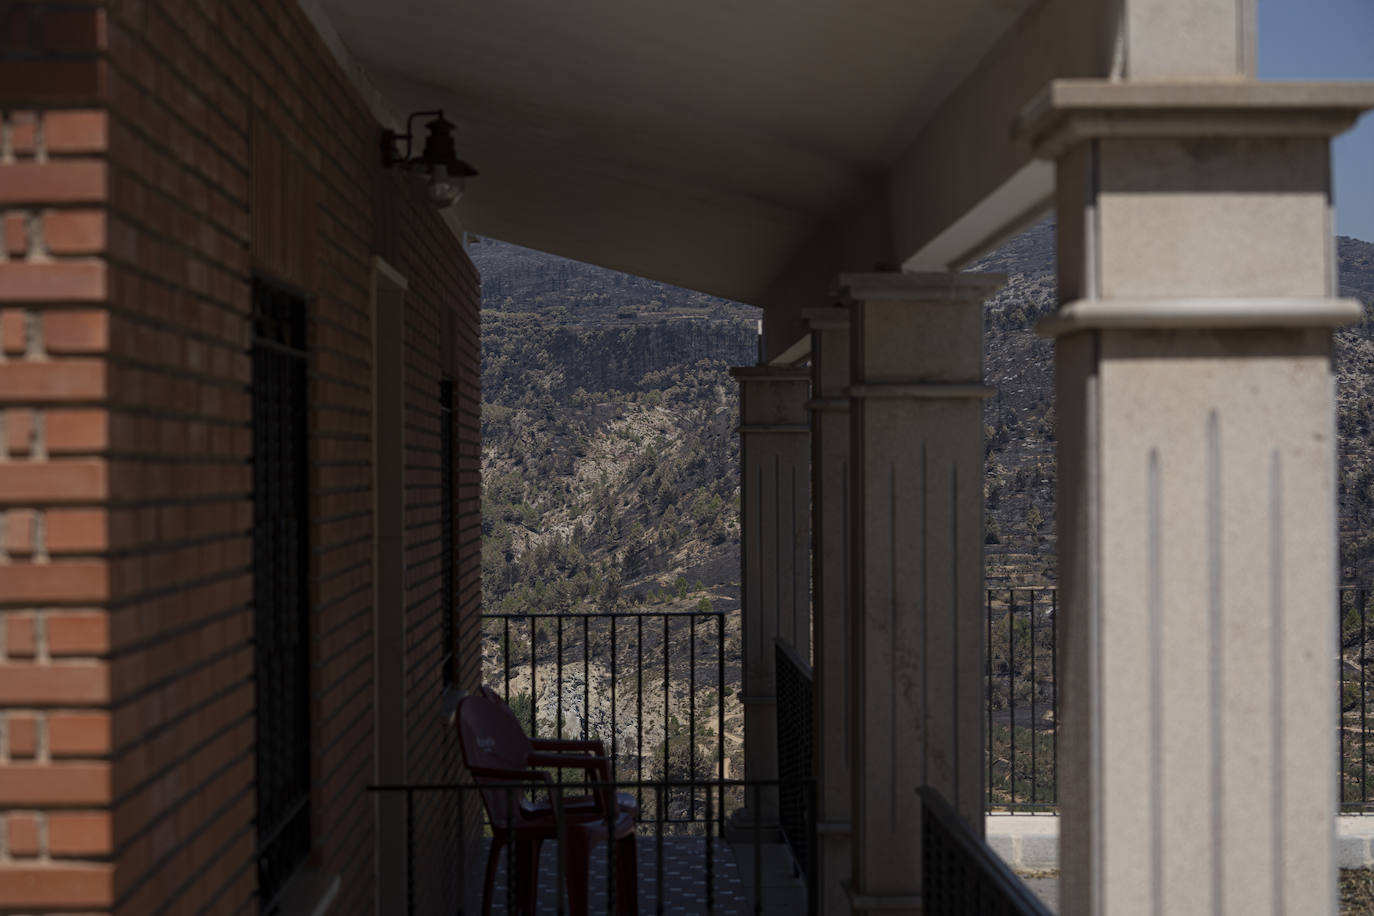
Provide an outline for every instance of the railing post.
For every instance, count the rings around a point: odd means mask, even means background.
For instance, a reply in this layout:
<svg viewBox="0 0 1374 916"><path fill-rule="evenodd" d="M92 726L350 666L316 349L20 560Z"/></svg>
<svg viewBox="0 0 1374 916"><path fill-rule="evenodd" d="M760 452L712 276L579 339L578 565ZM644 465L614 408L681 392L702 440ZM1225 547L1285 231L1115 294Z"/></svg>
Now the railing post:
<svg viewBox="0 0 1374 916"><path fill-rule="evenodd" d="M414 916L415 910L414 865L414 816L413 789L405 788L405 849L406 895L405 906L408 916Z"/></svg>

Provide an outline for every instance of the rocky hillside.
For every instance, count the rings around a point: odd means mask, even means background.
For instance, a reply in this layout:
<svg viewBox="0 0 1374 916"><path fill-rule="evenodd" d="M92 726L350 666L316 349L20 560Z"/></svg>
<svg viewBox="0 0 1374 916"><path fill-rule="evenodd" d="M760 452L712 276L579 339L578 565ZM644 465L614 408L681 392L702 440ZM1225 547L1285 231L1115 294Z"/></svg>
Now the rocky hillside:
<svg viewBox="0 0 1374 916"><path fill-rule="evenodd" d="M985 306L985 372L998 394L986 403L985 428L987 518L985 535L989 584L1038 584L1054 582L1054 433L1053 344L1034 335L1032 326L1055 307L1054 224L1045 221L974 264L970 269L1008 273L1009 284ZM1337 331L1336 348L1340 474L1340 521L1343 582L1374 582L1374 421L1374 245L1343 237L1336 241L1340 294L1364 302L1367 316L1362 324Z"/></svg>
<svg viewBox="0 0 1374 916"><path fill-rule="evenodd" d="M511 695L527 716L533 711L542 732L614 734L624 757L650 763L648 773L687 766L688 715L697 702L697 752L714 761L716 704L723 704L725 757L733 761L739 746L739 573L737 390L727 367L756 362L758 313L755 309L490 241L472 246L472 255L483 275L483 600L487 613L516 615L603 612L632 617L711 608L726 613L726 689L715 689L718 641L712 633L679 629L646 637L648 656L661 658L666 643L672 671L666 687L658 675L645 679L643 693L611 690L626 674L625 641L611 660L608 632L592 629L584 642L576 627L559 636L552 621L521 623L506 640L500 619L488 621L484 660L489 680L502 681L507 658L512 658ZM1054 582L1055 425L1052 342L1036 337L1031 328L1055 307L1054 226L1046 222L1029 230L970 268L1009 273L1009 285L986 304L985 367L997 395L985 402L986 546L989 585ZM1339 404L1342 573L1346 582L1374 579L1374 319L1338 333L1336 352ZM1343 238L1338 243L1341 293L1360 299L1374 314L1374 245ZM559 692L551 674L560 638L572 665ZM695 646L699 654L696 691L686 661ZM531 650L539 671L530 677Z"/></svg>
<svg viewBox="0 0 1374 916"><path fill-rule="evenodd" d="M507 657L512 659L509 692L519 713L535 716L539 731L615 738L622 766L643 765L645 774L686 776L693 737L700 776L714 774L722 711L727 772L735 772L743 720L735 689L739 683L738 397L727 368L757 361L758 310L501 244L483 241L470 252L483 275L483 600L487 613L515 615L612 612L623 618L612 657L609 620L593 620L584 634L575 623L511 618L511 637L504 639L505 618L487 620L484 647L486 678L505 689ZM714 620L674 617L665 636L665 615L710 609L727 615L723 648ZM561 692L556 676L559 643L565 664ZM665 686L661 673L665 647L672 673ZM613 689L618 678L634 683L635 690ZM717 687L723 651L726 690ZM689 661L696 654L695 690Z"/></svg>

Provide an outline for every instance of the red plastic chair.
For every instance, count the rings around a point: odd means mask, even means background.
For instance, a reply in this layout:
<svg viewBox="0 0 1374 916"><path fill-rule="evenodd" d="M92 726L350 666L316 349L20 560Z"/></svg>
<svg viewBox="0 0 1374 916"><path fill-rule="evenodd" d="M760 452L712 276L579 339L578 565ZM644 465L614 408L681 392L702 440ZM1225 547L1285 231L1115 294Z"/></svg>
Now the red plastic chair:
<svg viewBox="0 0 1374 916"><path fill-rule="evenodd" d="M542 767L576 768L585 771L589 781L610 782L609 761L603 756L573 753L561 754L536 749L510 713L483 696L473 695L460 700L456 717L463 760L474 780L484 787L481 793L493 834L484 880L482 914L488 916L500 851L511 841L516 860L517 904L521 912L533 914L537 893L537 873L540 848L545 840L558 838L561 821L565 879L571 916L586 916L590 848L613 834L615 840L617 913L621 916L638 916L635 815L614 805L610 789L597 789L574 809L563 805L556 782ZM543 808L528 801L524 785L541 782L549 787L550 802Z"/></svg>
<svg viewBox="0 0 1374 916"><path fill-rule="evenodd" d="M535 751L574 753L588 753L594 756L609 759L602 740L588 740L544 738L528 738L529 742ZM524 725L499 693L491 686L483 685L477 689L476 695L486 699L511 718L523 732ZM590 795L564 796L562 800L565 810L575 813L594 804L594 800ZM616 798L618 810L629 812L637 820L640 807L635 796L627 793L617 793ZM523 798L524 810L528 813L551 812L549 800L533 802Z"/></svg>

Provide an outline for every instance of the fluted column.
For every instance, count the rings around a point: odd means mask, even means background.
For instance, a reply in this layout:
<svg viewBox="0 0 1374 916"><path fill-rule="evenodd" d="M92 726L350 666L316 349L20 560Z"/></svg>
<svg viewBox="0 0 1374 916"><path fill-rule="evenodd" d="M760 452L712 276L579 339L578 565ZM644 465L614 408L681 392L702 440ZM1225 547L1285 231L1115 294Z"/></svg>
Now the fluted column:
<svg viewBox="0 0 1374 916"><path fill-rule="evenodd" d="M1334 299L1328 140L1374 100L1374 88L1248 83L1149 85L1066 80L1052 85L1031 110L1026 132L1040 153L1057 161L1061 307L1041 328L1056 336L1060 571L1060 695L1061 911L1066 914L1336 913L1333 817L1336 813L1335 434L1331 328L1360 316L1358 304Z"/></svg>
<svg viewBox="0 0 1374 916"><path fill-rule="evenodd" d="M821 913L842 913L849 905L843 884L850 876L850 782L849 749L852 733L849 722L848 593L849 571L849 419L850 349L848 308L838 307L803 311L803 318L811 336L811 412L814 677L815 681L814 774L817 784L818 875Z"/></svg>
<svg viewBox="0 0 1374 916"><path fill-rule="evenodd" d="M805 659L810 653L810 430L806 407L810 386L807 370L755 366L731 369L740 386L742 635L745 778L763 780L778 778L775 670L775 640L781 636ZM763 792L756 811L753 792L746 801L749 810L739 818L740 827L750 827L756 822L769 827L777 825L776 792Z"/></svg>
<svg viewBox="0 0 1374 916"><path fill-rule="evenodd" d="M1000 275L953 273L841 275L839 295L851 305L851 590L850 690L852 817L851 905L855 912L921 913L920 785L939 790L980 836L983 822L984 630L980 599L983 580L982 518L983 502L982 400L990 392L982 382L982 302L1005 281Z"/></svg>

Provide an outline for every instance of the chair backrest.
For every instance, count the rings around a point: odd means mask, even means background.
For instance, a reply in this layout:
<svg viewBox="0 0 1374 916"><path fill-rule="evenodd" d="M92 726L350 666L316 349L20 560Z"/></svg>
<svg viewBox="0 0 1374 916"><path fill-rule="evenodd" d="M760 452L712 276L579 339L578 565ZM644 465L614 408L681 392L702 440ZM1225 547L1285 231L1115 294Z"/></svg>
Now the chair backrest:
<svg viewBox="0 0 1374 916"><path fill-rule="evenodd" d="M476 694L494 705L497 709L510 717L523 732L525 727L526 723L520 722L518 716L501 695L493 688L487 685L481 685L477 690Z"/></svg>
<svg viewBox="0 0 1374 916"><path fill-rule="evenodd" d="M460 701L457 712L457 724L460 748L464 763L469 769L481 768L529 772L528 782L538 778L537 771L530 769L528 761L534 749L514 716L482 695L469 695ZM516 826L520 819L525 789L510 790L502 788L518 781L473 774L474 782L492 787L481 792L493 829Z"/></svg>

